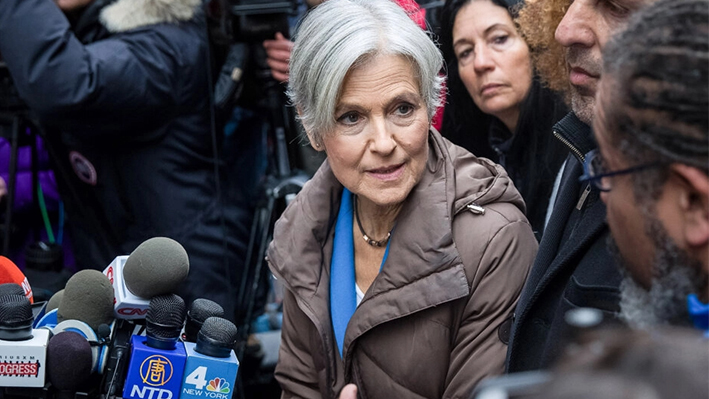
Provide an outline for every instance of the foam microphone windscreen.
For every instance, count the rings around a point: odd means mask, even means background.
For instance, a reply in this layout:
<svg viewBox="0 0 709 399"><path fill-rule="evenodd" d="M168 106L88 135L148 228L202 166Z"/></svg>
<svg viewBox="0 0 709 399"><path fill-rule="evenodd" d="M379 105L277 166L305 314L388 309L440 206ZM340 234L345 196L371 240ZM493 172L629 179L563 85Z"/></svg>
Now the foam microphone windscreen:
<svg viewBox="0 0 709 399"><path fill-rule="evenodd" d="M58 307L57 316L58 323L70 319L86 322L95 332L101 323L110 324L114 318L113 308L114 304L113 288L108 278L98 270L85 269L74 274L66 283L61 301Z"/></svg>
<svg viewBox="0 0 709 399"><path fill-rule="evenodd" d="M185 340L189 342L195 342L197 335L205 320L210 317L224 317L224 310L222 306L211 300L203 298L198 298L193 301L187 313L185 328Z"/></svg>
<svg viewBox="0 0 709 399"><path fill-rule="evenodd" d="M143 242L129 255L123 268L123 276L127 289L133 294L139 297L148 299L154 296L176 292L180 283L187 277L189 270L189 262L186 250L175 240L164 237L154 237Z"/></svg>
<svg viewBox="0 0 709 399"><path fill-rule="evenodd" d="M0 256L0 283L14 283L19 285L23 288L24 294L31 303L33 303L33 296L31 287L24 273L9 259L3 256Z"/></svg>
<svg viewBox="0 0 709 399"><path fill-rule="evenodd" d="M87 380L91 373L93 360L91 347L87 339L78 333L70 331L63 331L53 336L49 341L47 348L47 375L50 382L57 390L64 391L75 391L80 387L83 382Z"/></svg>
<svg viewBox="0 0 709 399"><path fill-rule="evenodd" d="M55 309L58 309L60 303L64 293L64 289L58 291L53 295L51 296L47 303L45 312L49 312Z"/></svg>
<svg viewBox="0 0 709 399"><path fill-rule="evenodd" d="M23 288L18 284L14 283L4 283L0 284L0 296L9 295L19 295L24 296L25 292Z"/></svg>

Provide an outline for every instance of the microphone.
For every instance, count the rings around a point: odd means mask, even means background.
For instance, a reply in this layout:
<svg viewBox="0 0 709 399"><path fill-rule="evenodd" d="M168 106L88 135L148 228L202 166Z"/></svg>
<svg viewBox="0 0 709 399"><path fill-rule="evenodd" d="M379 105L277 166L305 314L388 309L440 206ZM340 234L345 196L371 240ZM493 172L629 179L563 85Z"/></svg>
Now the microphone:
<svg viewBox="0 0 709 399"><path fill-rule="evenodd" d="M176 292L180 283L185 279L189 271L189 263L186 251L177 241L164 237L154 237L143 242L128 256L117 256L103 272L109 279L114 289L115 300L114 310L116 318L131 320L144 319L148 308L150 298L159 295Z"/></svg>
<svg viewBox="0 0 709 399"><path fill-rule="evenodd" d="M107 277L97 270L86 269L76 273L67 281L61 301L58 306L57 319L59 323L66 320L77 320L88 324L94 331L98 330L100 324L110 324L113 320L113 290Z"/></svg>
<svg viewBox="0 0 709 399"><path fill-rule="evenodd" d="M0 256L0 283L14 283L19 285L23 288L24 294L31 303L33 303L33 295L31 287L24 273L9 259L3 256Z"/></svg>
<svg viewBox="0 0 709 399"><path fill-rule="evenodd" d="M113 334L110 342L108 359L105 367L103 380L101 382L101 394L103 398L114 398L122 393L124 381L125 381L130 351L130 341L136 326L129 320L116 319Z"/></svg>
<svg viewBox="0 0 709 399"><path fill-rule="evenodd" d="M50 331L41 329L32 330L33 315L31 305L26 296L22 295L6 295L0 297L0 387L43 387L45 383L46 359L46 352Z"/></svg>
<svg viewBox="0 0 709 399"><path fill-rule="evenodd" d="M125 263L123 272L126 286L130 292L139 297L148 298L158 295L176 292L181 282L187 277L189 270L189 262L187 253L183 246L176 241L166 237L154 237L143 242L131 253Z"/></svg>
<svg viewBox="0 0 709 399"><path fill-rule="evenodd" d="M198 334L205 320L210 317L224 317L224 310L221 305L211 300L202 298L198 298L193 301L187 314L187 316L184 333L182 337L183 341L188 342L195 342Z"/></svg>
<svg viewBox="0 0 709 399"><path fill-rule="evenodd" d="M47 348L47 377L52 386L58 390L72 392L78 391L83 383L88 380L92 370L93 364L92 350L91 346L85 337L78 333L69 331L64 331L56 334L49 341Z"/></svg>
<svg viewBox="0 0 709 399"><path fill-rule="evenodd" d="M53 295L52 295L47 303L45 312L49 312L55 309L58 309L60 303L64 293L64 289L62 289L58 291Z"/></svg>
<svg viewBox="0 0 709 399"><path fill-rule="evenodd" d="M0 296L11 295L19 295L24 296L25 292L23 288L19 284L13 283L4 283L0 284Z"/></svg>
<svg viewBox="0 0 709 399"><path fill-rule="evenodd" d="M180 399L193 399L206 397L216 399L228 399L232 397L238 370L239 362L233 349L237 339L237 328L232 322L221 317L209 317L204 322L198 334L196 343L188 342L184 344L187 357Z"/></svg>
<svg viewBox="0 0 709 399"><path fill-rule="evenodd" d="M175 396L179 395L186 358L184 344L178 340L185 321L185 304L180 296L173 294L156 295L151 298L145 320L146 336L133 335L131 339L131 353L125 385L122 396L126 399L171 399Z"/></svg>

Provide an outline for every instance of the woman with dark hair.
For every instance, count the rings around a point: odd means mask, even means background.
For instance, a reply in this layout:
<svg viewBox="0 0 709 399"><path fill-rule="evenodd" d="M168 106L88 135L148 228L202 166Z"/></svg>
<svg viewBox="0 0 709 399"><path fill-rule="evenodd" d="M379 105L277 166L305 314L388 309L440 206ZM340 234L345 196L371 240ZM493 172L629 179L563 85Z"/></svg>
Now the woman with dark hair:
<svg viewBox="0 0 709 399"><path fill-rule="evenodd" d="M517 10L523 3L519 0L447 0L441 14L440 42L448 68L448 94L441 134L478 156L488 158L503 165L525 200L527 216L539 241L544 229L546 215L556 176L567 154L563 144L553 136L552 126L568 112L561 98L555 93L541 84L532 67L530 49L514 23Z"/></svg>

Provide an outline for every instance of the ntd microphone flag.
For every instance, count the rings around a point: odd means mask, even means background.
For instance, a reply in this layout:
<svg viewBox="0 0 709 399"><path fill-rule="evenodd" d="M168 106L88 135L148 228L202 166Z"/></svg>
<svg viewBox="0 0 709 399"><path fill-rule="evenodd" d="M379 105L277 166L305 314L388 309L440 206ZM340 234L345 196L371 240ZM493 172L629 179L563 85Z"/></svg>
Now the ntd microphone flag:
<svg viewBox="0 0 709 399"><path fill-rule="evenodd" d="M160 349L146 345L147 337L134 335L131 340L131 355L122 398L129 399L177 399L180 393L186 358L185 348L181 342L177 342L174 349Z"/></svg>
<svg viewBox="0 0 709 399"><path fill-rule="evenodd" d="M180 397L180 399L229 399L233 396L234 386L238 370L239 363L233 351L231 351L230 356L221 358L219 357L208 356L195 351L196 343L186 342L184 344L187 355L187 359Z"/></svg>

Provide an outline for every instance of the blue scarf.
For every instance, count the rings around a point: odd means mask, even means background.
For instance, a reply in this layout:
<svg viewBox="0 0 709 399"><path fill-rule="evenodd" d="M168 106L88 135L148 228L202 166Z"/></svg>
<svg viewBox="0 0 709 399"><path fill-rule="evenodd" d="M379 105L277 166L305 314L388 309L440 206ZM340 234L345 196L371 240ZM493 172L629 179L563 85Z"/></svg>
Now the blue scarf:
<svg viewBox="0 0 709 399"><path fill-rule="evenodd" d="M330 307L332 323L338 348L342 359L343 355L345 332L348 324L357 307L356 300L354 256L353 217L353 204L351 192L345 188L342 194L341 203L335 228L330 278ZM387 246L382 262L382 267L388 254L390 240Z"/></svg>

